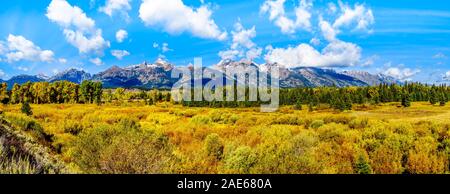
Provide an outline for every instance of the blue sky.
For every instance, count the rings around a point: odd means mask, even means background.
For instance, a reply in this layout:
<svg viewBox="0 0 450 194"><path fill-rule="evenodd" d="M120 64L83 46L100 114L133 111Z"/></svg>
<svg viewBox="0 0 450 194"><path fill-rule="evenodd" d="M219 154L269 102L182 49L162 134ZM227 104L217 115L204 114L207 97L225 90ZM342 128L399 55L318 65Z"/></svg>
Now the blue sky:
<svg viewBox="0 0 450 194"><path fill-rule="evenodd" d="M313 66L343 70L360 70L391 75L403 80L409 80L433 83L448 83L450 79L450 2L446 0L397 0L393 1L383 0L364 1L284 0L135 0L42 0L36 1L20 0L2 2L0 9L0 79L6 79L19 74L44 74L49 76L72 67L81 68L91 73L102 71L113 65L124 66L140 63L144 61L152 62L162 56L172 63L178 65L186 65L192 62L194 57L202 57L205 65L213 65L224 59L251 59L259 63L270 62L285 63L287 67ZM119 29L126 31L127 36L117 37Z"/></svg>

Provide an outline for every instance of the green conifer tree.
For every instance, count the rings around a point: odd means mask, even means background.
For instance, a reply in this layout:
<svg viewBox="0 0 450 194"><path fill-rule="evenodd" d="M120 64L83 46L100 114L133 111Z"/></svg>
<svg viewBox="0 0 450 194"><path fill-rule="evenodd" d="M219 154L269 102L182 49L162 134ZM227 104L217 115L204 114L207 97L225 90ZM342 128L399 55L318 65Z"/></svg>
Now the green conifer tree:
<svg viewBox="0 0 450 194"><path fill-rule="evenodd" d="M31 107L27 101L25 101L24 103L23 101L21 108L21 112L27 115L27 116L31 116L33 113Z"/></svg>
<svg viewBox="0 0 450 194"><path fill-rule="evenodd" d="M294 109L297 110L302 110L302 103L300 99L299 98L294 106Z"/></svg>
<svg viewBox="0 0 450 194"><path fill-rule="evenodd" d="M404 92L402 95L402 101L401 103L403 107L409 107L411 106L410 99L410 95L408 93Z"/></svg>
<svg viewBox="0 0 450 194"><path fill-rule="evenodd" d="M355 167L356 173L361 174L370 174L372 173L372 169L370 165L364 156L360 155L357 160L356 163L356 169Z"/></svg>

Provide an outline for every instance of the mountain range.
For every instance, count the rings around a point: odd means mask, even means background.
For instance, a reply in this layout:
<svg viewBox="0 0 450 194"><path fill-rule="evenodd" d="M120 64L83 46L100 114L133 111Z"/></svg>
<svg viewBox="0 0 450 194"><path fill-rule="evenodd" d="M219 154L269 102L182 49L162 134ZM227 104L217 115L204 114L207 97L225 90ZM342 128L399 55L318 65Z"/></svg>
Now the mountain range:
<svg viewBox="0 0 450 194"><path fill-rule="evenodd" d="M171 73L175 66L165 60L159 59L152 63L144 62L140 64L123 67L113 66L104 71L92 75L80 69L69 69L50 77L39 75L21 75L15 76L6 81L0 80L0 82L6 82L10 89L15 83L20 84L28 82L36 82L45 81L52 82L64 80L76 83L80 83L85 80L101 81L105 88L115 88L119 87L130 88L140 88L149 89L153 88L168 89L179 79L171 78ZM339 87L354 86L362 86L377 85L383 83L399 83L401 82L392 77L382 74L372 74L362 71L344 71L340 72L330 69L311 67L299 67L289 69L277 64L263 64L259 65L251 61L240 60L242 61L225 60L207 69L218 70L223 70L228 67L241 67L252 66L266 71L275 66L280 67L280 87L284 88L303 87L335 86Z"/></svg>

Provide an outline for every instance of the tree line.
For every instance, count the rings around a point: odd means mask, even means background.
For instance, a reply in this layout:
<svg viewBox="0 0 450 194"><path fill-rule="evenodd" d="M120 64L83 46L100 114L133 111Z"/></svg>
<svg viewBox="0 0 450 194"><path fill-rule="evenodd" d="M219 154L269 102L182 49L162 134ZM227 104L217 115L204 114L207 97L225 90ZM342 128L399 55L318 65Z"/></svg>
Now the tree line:
<svg viewBox="0 0 450 194"><path fill-rule="evenodd" d="M347 110L351 110L353 104L376 104L392 102L400 102L403 107L409 107L411 102L428 101L433 105L438 104L443 106L450 100L450 87L443 85L431 85L419 83L406 83L402 85L396 84L380 84L376 86L356 87L346 87L342 88L336 87L319 87L313 88L309 87L280 89L280 105L293 105L295 109L302 109L302 106L307 105L309 110L312 110L323 104L329 105L329 107L342 111ZM248 92L246 92L246 100L244 101L201 101L184 101L180 102L185 106L202 107L255 107L265 103L259 100L255 101L249 101Z"/></svg>
<svg viewBox="0 0 450 194"><path fill-rule="evenodd" d="M450 88L445 85L430 85L418 83L406 83L402 85L394 84L381 84L377 86L339 88L333 87L307 88L300 88L281 90L280 99L282 105L293 105L302 101L305 104L316 106L320 103L325 103L336 109L342 110L351 109L351 104L363 104L368 103L375 104L393 102L401 102L401 105L405 107L410 107L410 102L427 101L434 105L438 103L443 106L450 98Z"/></svg>
<svg viewBox="0 0 450 194"><path fill-rule="evenodd" d="M424 101L428 101L433 105L437 104L444 106L450 98L450 87L443 85L430 85L418 83L406 83L402 85L394 84L380 84L376 86L356 87L348 87L342 88L334 87L298 88L280 89L280 105L293 105L295 109L302 109L302 106L307 105L309 110L313 110L323 103L330 107L340 111L351 110L354 104L375 104L393 102L400 102L403 107L409 107L411 102ZM8 92L6 83L2 83L0 89L0 101L4 104L14 104L26 102L38 104L55 103L95 103L119 101L144 101L148 106L158 102L173 102L171 95L170 91L154 90L147 91L138 89L128 90L124 88L108 89L103 89L101 82L88 81L84 81L80 84L76 84L68 81L58 81L53 83L43 82L38 82L34 83L28 82L21 85L15 83L12 89ZM249 88L247 88L246 96L244 101L232 100L234 101L188 101L174 102L189 107L213 107L217 108L224 107L256 107L266 103L260 100L252 101L249 100ZM226 92L223 92L224 98L226 100ZM190 92L193 96L194 91ZM233 92L236 96L237 91Z"/></svg>
<svg viewBox="0 0 450 194"><path fill-rule="evenodd" d="M34 104L63 103L95 103L100 104L102 99L103 87L101 82L88 81L84 81L80 84L76 84L68 81L57 81L52 83L46 82L33 82L35 83L28 82L21 85L17 84L14 84L11 90L7 90L7 84L2 82L0 89L0 102L4 104L35 103Z"/></svg>

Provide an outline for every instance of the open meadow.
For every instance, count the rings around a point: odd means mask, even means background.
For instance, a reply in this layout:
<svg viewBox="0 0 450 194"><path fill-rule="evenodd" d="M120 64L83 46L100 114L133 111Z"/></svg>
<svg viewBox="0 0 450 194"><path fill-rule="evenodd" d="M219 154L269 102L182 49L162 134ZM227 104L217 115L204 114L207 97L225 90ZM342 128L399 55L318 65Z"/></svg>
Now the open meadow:
<svg viewBox="0 0 450 194"><path fill-rule="evenodd" d="M166 102L149 105L138 101L118 104L108 103L100 105L90 104L31 104L33 113L30 117L20 112L21 105L1 105L2 119L8 122L13 128L34 139L46 148L55 159L64 164L67 173L303 173L376 173L380 174L423 173L448 173L450 153L450 106L431 105L427 102L412 102L411 107L403 108L396 102L377 105L354 105L352 110L339 112L325 106L312 111L305 108L298 110L290 106L280 107L279 111L271 113L263 113L257 108L229 108L185 107Z"/></svg>

